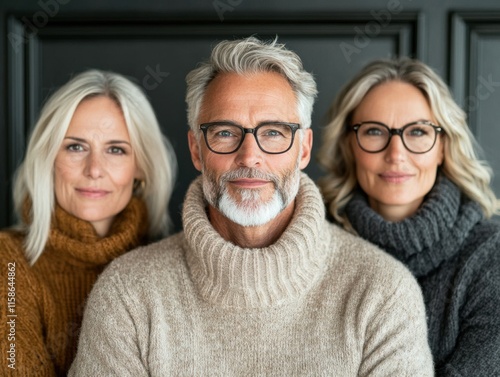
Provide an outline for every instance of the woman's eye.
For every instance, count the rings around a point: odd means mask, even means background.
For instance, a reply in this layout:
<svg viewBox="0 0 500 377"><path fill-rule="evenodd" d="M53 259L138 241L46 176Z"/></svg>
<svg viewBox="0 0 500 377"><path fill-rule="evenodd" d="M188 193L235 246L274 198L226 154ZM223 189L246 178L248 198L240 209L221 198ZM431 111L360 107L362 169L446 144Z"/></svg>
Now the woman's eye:
<svg viewBox="0 0 500 377"><path fill-rule="evenodd" d="M379 136L383 135L383 131L378 128L370 128L365 131L366 136L367 135L372 136Z"/></svg>
<svg viewBox="0 0 500 377"><path fill-rule="evenodd" d="M84 149L82 145L78 144L71 144L67 146L66 149L72 152L80 152L84 151Z"/></svg>
<svg viewBox="0 0 500 377"><path fill-rule="evenodd" d="M109 152L113 154L125 154L125 153L124 149L119 147L114 146L109 148Z"/></svg>
<svg viewBox="0 0 500 377"><path fill-rule="evenodd" d="M411 136L423 136L427 134L426 130L419 128L413 128L408 131L408 135Z"/></svg>

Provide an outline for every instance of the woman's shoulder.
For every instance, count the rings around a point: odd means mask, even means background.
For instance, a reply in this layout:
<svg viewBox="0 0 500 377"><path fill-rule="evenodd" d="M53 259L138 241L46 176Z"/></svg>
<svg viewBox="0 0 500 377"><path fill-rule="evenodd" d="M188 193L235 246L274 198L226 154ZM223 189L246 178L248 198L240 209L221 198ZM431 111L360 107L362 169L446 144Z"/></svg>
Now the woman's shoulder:
<svg viewBox="0 0 500 377"><path fill-rule="evenodd" d="M7 258L13 258L17 259L21 256L24 260L23 247L24 236L22 232L12 229L5 229L0 232L0 258L4 259Z"/></svg>
<svg viewBox="0 0 500 377"><path fill-rule="evenodd" d="M457 253L453 263L458 270L463 280L471 282L476 281L487 281L491 282L494 276L496 283L500 289L500 222L497 220L483 220L474 226L465 240L461 250Z"/></svg>
<svg viewBox="0 0 500 377"><path fill-rule="evenodd" d="M36 271L29 263L24 253L24 237L23 233L12 229L0 231L0 265L6 268L10 271L15 271L16 284L26 286L32 291L38 284L38 279Z"/></svg>
<svg viewBox="0 0 500 377"><path fill-rule="evenodd" d="M496 218L486 219L481 221L477 223L473 229L473 231L482 233L483 234L488 234L492 236L496 235L496 236L500 235L500 218L494 217Z"/></svg>
<svg viewBox="0 0 500 377"><path fill-rule="evenodd" d="M494 219L479 221L471 230L464 243L464 250L470 252L467 254L476 255L479 253L486 255L490 254L499 258L500 258L500 220Z"/></svg>

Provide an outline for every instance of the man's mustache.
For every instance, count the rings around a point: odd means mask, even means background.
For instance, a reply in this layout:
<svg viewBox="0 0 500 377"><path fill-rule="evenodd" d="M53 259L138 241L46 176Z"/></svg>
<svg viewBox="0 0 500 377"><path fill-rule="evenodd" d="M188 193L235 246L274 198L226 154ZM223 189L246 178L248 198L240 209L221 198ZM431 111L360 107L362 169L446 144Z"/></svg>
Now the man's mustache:
<svg viewBox="0 0 500 377"><path fill-rule="evenodd" d="M269 173L264 172L258 169L252 168L240 168L235 170L229 171L221 175L220 182L225 183L229 181L245 178L254 179L260 179L269 181L273 182L276 187L279 183L280 179L277 175Z"/></svg>

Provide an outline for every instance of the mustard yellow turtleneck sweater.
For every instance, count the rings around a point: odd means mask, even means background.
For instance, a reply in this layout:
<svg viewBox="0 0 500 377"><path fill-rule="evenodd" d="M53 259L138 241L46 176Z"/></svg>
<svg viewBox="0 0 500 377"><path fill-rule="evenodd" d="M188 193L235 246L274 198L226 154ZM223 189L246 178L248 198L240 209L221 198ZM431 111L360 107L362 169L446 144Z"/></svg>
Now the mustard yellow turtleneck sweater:
<svg viewBox="0 0 500 377"><path fill-rule="evenodd" d="M0 345L1 353L0 376L43 376L66 375L76 352L77 341L86 298L99 274L110 261L141 244L147 232L147 211L143 202L134 197L129 204L116 218L107 237L100 238L90 223L73 217L58 206L55 211L49 238L43 253L33 266L29 265L23 253L23 233L12 231L0 232L0 268L2 269L0 285Z"/></svg>

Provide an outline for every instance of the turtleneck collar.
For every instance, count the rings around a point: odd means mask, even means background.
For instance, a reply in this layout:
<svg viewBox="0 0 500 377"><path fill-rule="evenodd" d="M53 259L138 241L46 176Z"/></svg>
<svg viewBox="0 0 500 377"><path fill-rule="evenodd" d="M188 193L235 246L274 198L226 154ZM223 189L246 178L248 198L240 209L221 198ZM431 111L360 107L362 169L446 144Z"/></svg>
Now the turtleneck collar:
<svg viewBox="0 0 500 377"><path fill-rule="evenodd" d="M445 177L441 175L419 210L413 216L398 222L385 221L380 215L370 208L365 194L361 190L357 191L346 207L346 214L353 227L361 237L377 245L407 265L416 277L424 276L437 267L444 261L450 258L456 253L474 225L484 217L478 203L463 198L458 187Z"/></svg>
<svg viewBox="0 0 500 377"><path fill-rule="evenodd" d="M320 276L328 250L326 246L330 240L330 233L326 231L325 210L321 195L313 182L306 175L302 174L299 192L297 196L294 216L282 236L273 244L264 248L242 248L223 239L210 223L206 213L206 205L203 195L201 176L197 178L190 187L187 193L183 210L183 222L185 235L188 246L187 259L195 286L204 300L224 307L243 308L256 308L276 305L297 297L309 289Z"/></svg>
<svg viewBox="0 0 500 377"><path fill-rule="evenodd" d="M49 238L46 247L47 253L46 257L54 256L59 260L73 264L90 268L106 264L123 253L140 245L146 237L148 228L147 211L144 201L132 196L131 200L122 212L117 215L106 237L99 237L91 223L72 216L57 205L54 211Z"/></svg>

